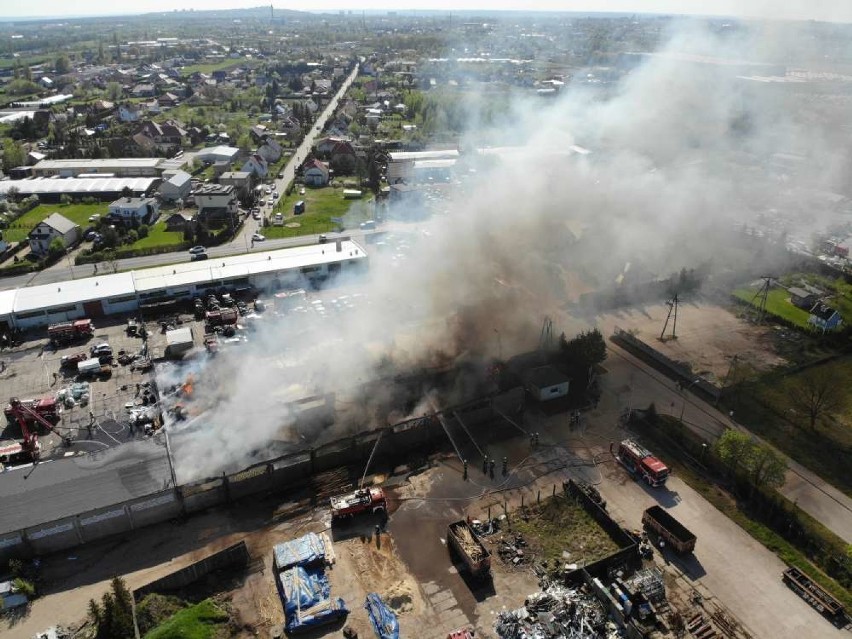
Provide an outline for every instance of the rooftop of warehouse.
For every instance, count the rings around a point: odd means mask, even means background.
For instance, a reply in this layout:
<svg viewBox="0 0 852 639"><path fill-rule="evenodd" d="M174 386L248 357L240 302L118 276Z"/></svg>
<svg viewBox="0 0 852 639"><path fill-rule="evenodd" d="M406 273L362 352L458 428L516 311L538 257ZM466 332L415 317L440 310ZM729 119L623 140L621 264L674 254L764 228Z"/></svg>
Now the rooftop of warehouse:
<svg viewBox="0 0 852 639"><path fill-rule="evenodd" d="M135 167L148 167L155 168L162 162L162 158L147 158L124 158L102 159L60 159L42 160L35 165L35 169L59 169L73 167L114 167L118 166Z"/></svg>
<svg viewBox="0 0 852 639"><path fill-rule="evenodd" d="M335 242L288 248L262 252L255 252L220 258L212 258L199 262L188 262L180 264L150 268L133 272L136 291L144 292L172 287L209 282L300 268L365 257L366 253L360 245L350 240L342 240L341 251L337 252Z"/></svg>
<svg viewBox="0 0 852 639"><path fill-rule="evenodd" d="M98 178L41 178L18 180L0 180L0 193L4 193L12 188L16 188L20 194L43 193L121 193L125 187L135 192L144 192L150 189L156 178L131 178L109 178Z"/></svg>
<svg viewBox="0 0 852 639"><path fill-rule="evenodd" d="M132 272L103 275L87 278L21 288L17 289L14 304L14 312L19 313L66 305L71 305L82 302L124 295L130 295L134 293Z"/></svg>

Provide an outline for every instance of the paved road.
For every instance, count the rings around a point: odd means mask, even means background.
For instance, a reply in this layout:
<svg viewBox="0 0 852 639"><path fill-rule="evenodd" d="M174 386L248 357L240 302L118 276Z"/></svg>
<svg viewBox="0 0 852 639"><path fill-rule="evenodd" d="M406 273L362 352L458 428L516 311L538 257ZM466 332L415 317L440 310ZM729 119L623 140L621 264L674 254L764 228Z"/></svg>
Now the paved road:
<svg viewBox="0 0 852 639"><path fill-rule="evenodd" d="M252 247L250 237L260 228L260 223L249 217L235 238L229 243L208 249L207 252L210 257L223 257L246 252L278 249L304 245L315 244L318 239L318 235L310 235L274 240L257 243ZM359 73L359 64L347 78L319 117L283 170L283 178L275 178L275 184L278 191L282 193L290 181L294 179L295 171L336 109L339 102ZM53 266L40 272L5 278L0 278L0 290L51 283L92 276L94 272L94 265L71 266L68 260L63 259ZM189 261L185 252L174 252L165 254L117 260L116 270L123 271ZM103 273L103 265L98 271ZM267 211L271 211L271 207L267 207Z"/></svg>
<svg viewBox="0 0 852 639"><path fill-rule="evenodd" d="M646 408L653 401L658 411L679 417L682 413L685 423L697 433L712 440L718 437L725 428L733 428L747 432L743 426L735 422L727 415L689 393L682 393L677 390L673 381L644 362L613 343L608 343L609 356L605 364L609 372L607 376L622 407ZM796 502L798 506L847 542L852 544L852 500L809 470L788 459L789 468L785 483L779 491L789 499Z"/></svg>
<svg viewBox="0 0 852 639"><path fill-rule="evenodd" d="M317 119L299 147L293 153L290 159L281 172L282 177L274 176L272 182L276 190L283 197L284 191L288 185L295 177L296 170L307 155L315 140L321 133L327 121L334 113L340 100L359 73L360 65L357 65ZM249 217L238 234L230 244L236 251L249 245L251 235L262 228L260 221L256 221ZM270 201L262 211L263 215L267 216L272 213L275 202Z"/></svg>

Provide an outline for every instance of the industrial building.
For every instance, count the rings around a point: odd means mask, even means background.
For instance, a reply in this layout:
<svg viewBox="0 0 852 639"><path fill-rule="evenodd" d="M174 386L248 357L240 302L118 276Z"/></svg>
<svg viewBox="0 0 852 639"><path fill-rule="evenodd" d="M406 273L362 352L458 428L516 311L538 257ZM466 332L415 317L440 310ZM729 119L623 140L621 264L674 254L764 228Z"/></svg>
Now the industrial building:
<svg viewBox="0 0 852 639"><path fill-rule="evenodd" d="M34 194L43 202L58 202L65 193L73 198L91 197L104 201L113 201L124 195L125 189L129 189L132 195L136 197L143 197L151 194L160 182L159 178L114 178L99 177L95 178L41 178L18 180L0 180L0 196L4 196L10 189L16 188L20 196L26 197Z"/></svg>
<svg viewBox="0 0 852 639"><path fill-rule="evenodd" d="M21 288L11 291L0 291L0 331L12 328L25 329L87 317L92 318L139 311L155 304L191 299L202 295L210 289L252 287L262 290L273 290L299 285L306 280L321 279L352 269L366 262L366 251L357 243L349 239L336 242L225 257L127 272L102 275L63 282Z"/></svg>
<svg viewBox="0 0 852 639"><path fill-rule="evenodd" d="M75 177L82 175L99 175L103 174L114 177L159 177L163 171L160 167L163 158L116 158L114 159L72 159L42 160L33 166L33 176L38 177L58 177L62 178Z"/></svg>
<svg viewBox="0 0 852 639"><path fill-rule="evenodd" d="M387 170L387 180L389 184L410 183L414 178L415 163L440 161L454 164L460 157L459 150L450 150L407 152L392 152L388 154L389 160ZM446 170L451 164L440 167Z"/></svg>

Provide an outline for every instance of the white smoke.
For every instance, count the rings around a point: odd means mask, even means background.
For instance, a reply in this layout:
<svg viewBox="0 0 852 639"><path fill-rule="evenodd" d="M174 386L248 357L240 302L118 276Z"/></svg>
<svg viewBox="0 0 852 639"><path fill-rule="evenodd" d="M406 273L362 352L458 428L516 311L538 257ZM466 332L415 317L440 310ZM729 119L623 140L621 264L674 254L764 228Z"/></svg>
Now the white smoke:
<svg viewBox="0 0 852 639"><path fill-rule="evenodd" d="M789 202L806 203L810 192L839 190L848 171L848 132L838 136L833 113L808 108L819 97L809 84L770 83L750 76L789 74L793 64L780 53L795 47L805 67L818 57L812 36L792 26L723 30L694 21L677 25L664 48L624 76L605 98L581 87L566 90L557 101L519 98L502 125L513 139L525 139L524 145L499 161L479 163L468 152L461 166L468 168L447 207L448 212L417 225L402 259L371 250L369 273L322 297L362 290L367 297L339 316L291 313L275 321L265 321L248 344L220 355L195 376L193 403L207 412L192 416L192 427L174 444L179 480L184 481L235 469L267 453L303 446L323 434L370 428L407 411L396 405L401 392L387 371L415 370L436 361L436 356L507 355L535 344L543 315L559 315L580 291L610 286L627 261L658 277L707 262L727 269L744 258L729 242L734 223L750 223L773 208L793 224L802 211L790 212ZM334 392L344 411L334 426L321 425L306 433L290 408L298 397ZM771 167L774 153L804 158L795 171L781 174ZM812 227L824 213L811 206L792 232ZM593 151L588 156L571 151L576 143ZM465 140L474 145L481 131L471 130Z"/></svg>

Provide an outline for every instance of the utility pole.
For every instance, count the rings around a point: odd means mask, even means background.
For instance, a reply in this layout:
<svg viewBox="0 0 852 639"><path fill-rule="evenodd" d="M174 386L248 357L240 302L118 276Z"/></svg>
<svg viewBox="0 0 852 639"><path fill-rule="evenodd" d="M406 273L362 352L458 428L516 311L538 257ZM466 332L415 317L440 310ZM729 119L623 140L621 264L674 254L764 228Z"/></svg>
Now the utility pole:
<svg viewBox="0 0 852 639"><path fill-rule="evenodd" d="M665 334L670 320L673 320L673 326L671 336L672 339L677 339L676 331L677 313L679 302L679 298L677 293L675 293L672 299L666 302L669 308L667 316L662 330L660 336L660 341L665 341Z"/></svg>
<svg viewBox="0 0 852 639"><path fill-rule="evenodd" d="M767 302L768 294L772 284L773 276L762 276L763 282L760 288L752 299L752 305L754 305L757 300L758 311L757 320L757 324L762 324L765 314Z"/></svg>

